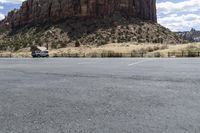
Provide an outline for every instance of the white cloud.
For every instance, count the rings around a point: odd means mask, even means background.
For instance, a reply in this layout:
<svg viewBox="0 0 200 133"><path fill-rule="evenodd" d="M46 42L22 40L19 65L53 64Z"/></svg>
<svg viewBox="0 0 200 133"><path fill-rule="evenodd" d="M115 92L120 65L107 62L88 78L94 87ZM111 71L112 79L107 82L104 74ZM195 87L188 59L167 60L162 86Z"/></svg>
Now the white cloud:
<svg viewBox="0 0 200 133"><path fill-rule="evenodd" d="M4 7L2 6L0 6L0 10L4 9Z"/></svg>
<svg viewBox="0 0 200 133"><path fill-rule="evenodd" d="M188 30L194 27L195 28L199 26L200 22L200 16L195 14L191 14L181 15L173 14L171 15L170 15L166 17L160 18L158 19L159 23L160 23L173 31L182 31L186 29Z"/></svg>
<svg viewBox="0 0 200 133"><path fill-rule="evenodd" d="M0 15L0 20L3 20L5 17L1 12Z"/></svg>
<svg viewBox="0 0 200 133"><path fill-rule="evenodd" d="M19 4L24 1L26 0L0 0L0 3L8 3L15 4Z"/></svg>
<svg viewBox="0 0 200 133"><path fill-rule="evenodd" d="M199 15L200 9L200 0L184 0L186 1L174 2L162 2L157 4L158 14L158 22L164 26L172 30L173 31L177 31L190 30L191 28L195 28L200 29L199 25L200 23L200 13Z"/></svg>
<svg viewBox="0 0 200 133"><path fill-rule="evenodd" d="M158 11L163 13L166 14L176 12L191 12L198 11L200 8L200 0L186 0L184 1L175 3L171 2L166 2L158 3L157 6Z"/></svg>

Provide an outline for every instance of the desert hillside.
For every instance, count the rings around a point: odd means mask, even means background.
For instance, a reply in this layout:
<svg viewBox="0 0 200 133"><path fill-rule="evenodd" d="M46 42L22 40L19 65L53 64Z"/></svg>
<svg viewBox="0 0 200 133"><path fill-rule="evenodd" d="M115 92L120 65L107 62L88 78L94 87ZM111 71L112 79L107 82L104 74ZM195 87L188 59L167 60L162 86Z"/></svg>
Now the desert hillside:
<svg viewBox="0 0 200 133"><path fill-rule="evenodd" d="M141 43L146 43L144 42L153 43L180 43L183 41L177 37L175 33L173 33L169 30L162 26L156 23L149 21L143 21L139 19L131 18L127 19L122 16L118 14L110 18L109 17L102 19L96 19L98 18L90 19L85 18L79 19L75 18L66 20L62 22L55 24L48 24L40 26L34 27L25 27L15 31L9 33L5 33L1 35L0 46L0 50L10 50L15 51L26 47L30 47L33 45L39 45L46 46L48 45L50 49L56 49L71 46L79 47L81 45L94 45L98 46L103 45L110 43L136 42Z"/></svg>

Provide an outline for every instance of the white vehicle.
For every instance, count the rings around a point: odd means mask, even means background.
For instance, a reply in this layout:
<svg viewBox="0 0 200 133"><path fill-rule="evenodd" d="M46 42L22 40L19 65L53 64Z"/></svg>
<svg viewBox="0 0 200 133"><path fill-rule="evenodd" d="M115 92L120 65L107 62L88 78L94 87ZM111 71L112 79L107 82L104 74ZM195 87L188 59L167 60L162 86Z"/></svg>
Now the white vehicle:
<svg viewBox="0 0 200 133"><path fill-rule="evenodd" d="M33 50L32 51L32 56L33 58L40 57L49 57L49 54L47 48L43 47L37 47Z"/></svg>

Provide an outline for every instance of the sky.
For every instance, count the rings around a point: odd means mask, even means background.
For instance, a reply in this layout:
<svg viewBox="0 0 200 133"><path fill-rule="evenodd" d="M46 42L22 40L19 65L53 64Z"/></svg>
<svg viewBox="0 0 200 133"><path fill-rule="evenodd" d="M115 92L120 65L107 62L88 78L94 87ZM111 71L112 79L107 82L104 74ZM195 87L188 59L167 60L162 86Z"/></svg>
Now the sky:
<svg viewBox="0 0 200 133"><path fill-rule="evenodd" d="M157 5L158 23L168 28L173 31L187 31L191 29L192 28L196 28L194 29L200 30L200 0L157 0ZM15 8L19 8L23 0L0 0L0 20L3 19L8 12L9 11Z"/></svg>

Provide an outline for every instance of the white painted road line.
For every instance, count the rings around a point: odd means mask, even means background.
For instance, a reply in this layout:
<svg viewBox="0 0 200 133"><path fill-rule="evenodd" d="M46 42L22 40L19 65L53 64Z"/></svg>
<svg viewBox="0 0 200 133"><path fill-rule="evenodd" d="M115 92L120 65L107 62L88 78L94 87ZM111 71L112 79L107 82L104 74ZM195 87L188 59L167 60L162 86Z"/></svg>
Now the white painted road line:
<svg viewBox="0 0 200 133"><path fill-rule="evenodd" d="M81 62L77 64L80 65L85 65L92 64L96 64L96 62Z"/></svg>
<svg viewBox="0 0 200 133"><path fill-rule="evenodd" d="M148 59L149 60L145 60L136 62L129 64L128 65L128 66L132 66L140 64L145 62L152 61Z"/></svg>

